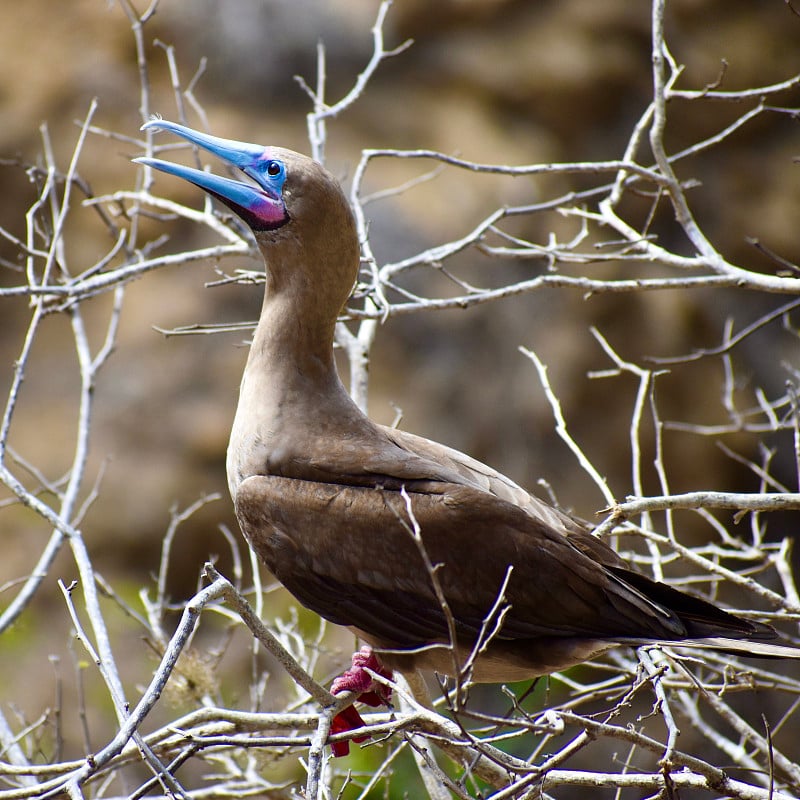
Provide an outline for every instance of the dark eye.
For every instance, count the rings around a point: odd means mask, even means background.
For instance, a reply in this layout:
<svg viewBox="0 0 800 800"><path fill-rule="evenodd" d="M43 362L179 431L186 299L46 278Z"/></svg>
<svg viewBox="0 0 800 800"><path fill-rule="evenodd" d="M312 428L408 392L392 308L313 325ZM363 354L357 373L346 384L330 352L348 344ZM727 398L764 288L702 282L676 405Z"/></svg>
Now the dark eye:
<svg viewBox="0 0 800 800"><path fill-rule="evenodd" d="M270 161L267 166L267 174L271 176L276 176L280 174L281 170L281 164L276 161Z"/></svg>

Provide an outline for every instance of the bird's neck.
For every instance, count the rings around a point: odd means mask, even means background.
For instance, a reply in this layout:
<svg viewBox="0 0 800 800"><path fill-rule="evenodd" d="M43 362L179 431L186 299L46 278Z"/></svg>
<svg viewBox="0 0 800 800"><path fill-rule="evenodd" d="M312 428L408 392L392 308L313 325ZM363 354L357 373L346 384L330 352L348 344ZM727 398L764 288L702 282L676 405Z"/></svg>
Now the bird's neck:
<svg viewBox="0 0 800 800"><path fill-rule="evenodd" d="M307 461L315 456L316 444L344 425L352 424L363 417L350 398L339 379L333 355L335 315L306 314L296 300L276 295L266 299L250 350L241 385L239 401L228 452L228 478L233 493L243 478L257 474L302 475Z"/></svg>
<svg viewBox="0 0 800 800"><path fill-rule="evenodd" d="M258 325L255 331L245 372L264 372L269 374L271 383L289 384L298 377L315 382L324 383L330 375L336 373L333 352L333 346L336 311L324 311L303 303L285 293L273 293L268 291L265 297Z"/></svg>

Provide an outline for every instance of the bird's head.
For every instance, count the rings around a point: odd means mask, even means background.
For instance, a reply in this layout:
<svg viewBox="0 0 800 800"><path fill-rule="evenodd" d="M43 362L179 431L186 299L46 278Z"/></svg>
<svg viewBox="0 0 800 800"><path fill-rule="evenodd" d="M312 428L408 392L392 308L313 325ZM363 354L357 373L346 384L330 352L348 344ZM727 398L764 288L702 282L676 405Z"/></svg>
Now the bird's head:
<svg viewBox="0 0 800 800"><path fill-rule="evenodd" d="M339 296L337 310L346 299L355 280L359 261L359 248L354 219L347 200L337 181L317 162L294 151L279 147L268 147L215 137L172 122L154 118L142 128L171 132L210 152L243 172L251 181L237 180L155 158L141 157L134 161L187 180L220 200L242 218L253 231L268 264L268 279L274 289L290 284L298 288L298 281L330 295Z"/></svg>

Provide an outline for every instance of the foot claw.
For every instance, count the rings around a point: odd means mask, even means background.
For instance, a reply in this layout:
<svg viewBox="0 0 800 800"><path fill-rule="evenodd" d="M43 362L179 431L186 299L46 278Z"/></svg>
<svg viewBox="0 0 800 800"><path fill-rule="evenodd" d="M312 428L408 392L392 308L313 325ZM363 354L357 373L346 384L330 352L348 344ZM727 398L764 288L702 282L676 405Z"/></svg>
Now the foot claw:
<svg viewBox="0 0 800 800"><path fill-rule="evenodd" d="M393 673L383 665L369 646L364 646L358 651L352 655L352 666L332 682L331 693L338 694L348 691L356 692L360 695L358 700L374 707L383 704L388 704L391 698L391 689L385 685L374 680L372 676L368 670L390 680Z"/></svg>
<svg viewBox="0 0 800 800"><path fill-rule="evenodd" d="M352 656L352 666L332 682L331 693L335 695L347 692L354 692L358 694L357 701L375 707L389 703L391 698L391 688L375 680L367 670L390 680L393 674L380 661L369 646L364 646ZM334 717L331 723L331 733L339 733L356 729L364 726L364 722L353 705L347 707ZM343 741L332 744L332 751L335 758L349 754L349 741ZM351 739L358 743L365 741L369 736L363 735Z"/></svg>

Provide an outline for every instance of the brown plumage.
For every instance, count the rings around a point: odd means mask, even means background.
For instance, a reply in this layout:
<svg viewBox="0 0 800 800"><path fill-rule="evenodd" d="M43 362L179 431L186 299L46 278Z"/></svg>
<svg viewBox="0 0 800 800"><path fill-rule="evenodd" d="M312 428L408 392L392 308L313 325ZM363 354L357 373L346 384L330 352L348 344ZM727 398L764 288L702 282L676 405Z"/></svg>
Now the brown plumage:
<svg viewBox="0 0 800 800"><path fill-rule="evenodd" d="M220 140L157 120L149 125L169 130L234 163L257 182L253 186L148 158L143 162L192 181L227 203L251 225L266 263L266 287L263 308L244 373L227 459L230 489L244 536L274 574L302 604L334 623L350 627L380 652L385 664L404 670L430 668L449 674L466 662L493 607L501 623L476 661L471 676L476 681L512 681L566 668L620 643L679 642L774 656L797 655L797 651L759 641L775 636L771 627L745 620L629 570L617 555L576 521L534 497L494 470L441 444L373 423L354 405L337 375L333 354L334 325L358 275L360 249L353 216L339 185L318 163L291 151ZM416 526L446 602L444 609L412 531Z"/></svg>

